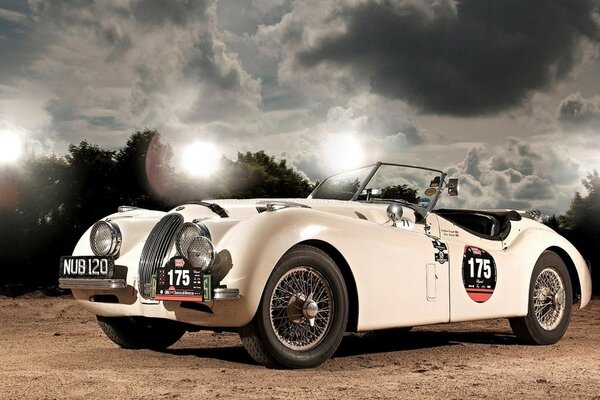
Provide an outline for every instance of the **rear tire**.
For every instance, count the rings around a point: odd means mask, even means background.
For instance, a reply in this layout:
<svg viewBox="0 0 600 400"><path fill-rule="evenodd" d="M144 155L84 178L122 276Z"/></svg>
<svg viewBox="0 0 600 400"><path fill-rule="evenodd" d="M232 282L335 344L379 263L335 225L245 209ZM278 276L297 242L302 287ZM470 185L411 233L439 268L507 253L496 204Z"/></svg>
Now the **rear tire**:
<svg viewBox="0 0 600 400"><path fill-rule="evenodd" d="M256 315L250 323L239 330L240 337L247 351L256 362L272 368L309 368L318 366L331 357L341 342L348 319L348 294L342 274L331 257L319 249L305 245L298 245L285 254L275 267L266 284Z"/></svg>
<svg viewBox="0 0 600 400"><path fill-rule="evenodd" d="M138 317L107 317L97 316L98 323L108 338L121 347L127 349L142 349L163 350L177 342L185 333L187 330L177 323L172 321L158 319Z"/></svg>
<svg viewBox="0 0 600 400"><path fill-rule="evenodd" d="M570 275L563 261L556 253L549 251L544 251L536 263L532 274L529 291L528 316L509 319L510 325L518 340L529 344L540 345L554 344L562 338L568 327L573 301L573 296Z"/></svg>

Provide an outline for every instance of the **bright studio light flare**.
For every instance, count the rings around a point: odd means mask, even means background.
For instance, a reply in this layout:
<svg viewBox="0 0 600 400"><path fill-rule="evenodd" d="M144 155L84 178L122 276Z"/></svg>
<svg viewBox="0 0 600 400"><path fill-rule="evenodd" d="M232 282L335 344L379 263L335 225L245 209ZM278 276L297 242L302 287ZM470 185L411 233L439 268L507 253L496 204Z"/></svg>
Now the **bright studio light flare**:
<svg viewBox="0 0 600 400"><path fill-rule="evenodd" d="M214 144L206 142L195 142L186 146L181 155L181 165L183 170L189 175L197 177L208 177L218 170L222 153L219 150Z"/></svg>
<svg viewBox="0 0 600 400"><path fill-rule="evenodd" d="M3 130L0 133L0 164L10 164L14 163L21 157L23 149L23 144L21 139L17 133L9 131Z"/></svg>
<svg viewBox="0 0 600 400"><path fill-rule="evenodd" d="M349 169L362 166L364 162L364 152L362 144L355 136L347 134L340 134L331 137L326 140L324 146L324 154L329 165L333 170L340 171L349 170Z"/></svg>

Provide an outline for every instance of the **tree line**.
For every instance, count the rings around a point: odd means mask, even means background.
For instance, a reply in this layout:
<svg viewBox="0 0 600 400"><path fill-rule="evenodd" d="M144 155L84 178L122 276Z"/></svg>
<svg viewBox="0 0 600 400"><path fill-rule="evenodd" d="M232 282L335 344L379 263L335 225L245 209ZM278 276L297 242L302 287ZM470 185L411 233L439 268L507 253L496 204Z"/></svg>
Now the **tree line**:
<svg viewBox="0 0 600 400"><path fill-rule="evenodd" d="M583 194L576 192L571 202L569 210L563 215L550 217L546 223L560 234L567 238L581 253L586 260L592 264L592 282L594 294L600 294L600 174L595 170L588 174L582 181L587 193Z"/></svg>
<svg viewBox="0 0 600 400"><path fill-rule="evenodd" d="M66 156L41 156L28 158L18 170L6 166L0 174L0 294L17 295L36 289L56 291L59 256L70 254L80 237L91 224L116 210L121 204L153 209L166 210L190 200L217 198L306 197L314 187L305 177L288 166L285 160L277 160L263 151L238 153L236 160L222 159L220 171L212 178L191 180L172 169L173 149L161 141L160 134L152 130L134 132L123 147L118 150L103 149L86 141L70 146ZM571 241L588 261L597 267L594 276L594 292L600 294L600 175L595 171L582 179L587 194L575 193L569 210L563 215L550 217L547 224Z"/></svg>

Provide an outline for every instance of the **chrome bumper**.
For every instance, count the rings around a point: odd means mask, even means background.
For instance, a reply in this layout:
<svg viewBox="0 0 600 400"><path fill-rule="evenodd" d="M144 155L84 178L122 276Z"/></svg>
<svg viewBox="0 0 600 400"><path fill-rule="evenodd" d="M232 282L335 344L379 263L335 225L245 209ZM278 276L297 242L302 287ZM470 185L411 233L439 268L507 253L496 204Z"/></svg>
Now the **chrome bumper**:
<svg viewBox="0 0 600 400"><path fill-rule="evenodd" d="M123 289L127 287L126 280L124 279L77 279L59 278L59 288L64 289ZM239 288L217 288L213 290L213 300L222 301L236 301L240 300ZM152 304L157 304L160 302L152 300Z"/></svg>
<svg viewBox="0 0 600 400"><path fill-rule="evenodd" d="M76 279L61 278L59 281L59 288L64 289L123 289L127 287L126 280L124 279Z"/></svg>
<svg viewBox="0 0 600 400"><path fill-rule="evenodd" d="M235 288L217 288L213 290L213 300L228 301L235 301L240 300L240 298L239 289Z"/></svg>

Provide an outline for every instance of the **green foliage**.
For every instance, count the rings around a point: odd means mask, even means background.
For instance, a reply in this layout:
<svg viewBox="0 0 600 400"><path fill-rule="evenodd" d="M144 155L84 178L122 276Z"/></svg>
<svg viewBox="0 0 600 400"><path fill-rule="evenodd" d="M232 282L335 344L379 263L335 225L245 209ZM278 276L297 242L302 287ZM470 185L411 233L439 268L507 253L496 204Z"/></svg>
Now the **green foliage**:
<svg viewBox="0 0 600 400"><path fill-rule="evenodd" d="M120 188L118 199L120 204L124 204L147 208L164 208L170 204L162 200L157 190L153 190L152 183L156 183L157 188L164 189L164 185L169 185L174 179L174 172L170 164L173 154L171 147L162 143L160 135L157 131L147 129L143 131L137 131L130 137L125 146L116 153L116 186Z"/></svg>
<svg viewBox="0 0 600 400"><path fill-rule="evenodd" d="M573 243L582 254L585 259L590 261L594 267L593 286L595 293L600 293L600 194L600 175L596 170L592 173L588 174L582 182L588 193L584 197L580 193L576 193L566 214L558 218L560 225L559 231Z"/></svg>
<svg viewBox="0 0 600 400"><path fill-rule="evenodd" d="M23 170L17 171L7 168L3 170L0 185L2 191L15 193L11 199L4 199L0 207L0 244L0 283L21 281L27 277L33 277L35 283L55 279L56 271L46 269L46 260L41 260L45 254L52 254L56 247L56 239L66 236L69 217L67 201L70 195L70 188L68 183L72 181L72 174L65 160L52 156L26 160ZM70 242L71 249L75 242Z"/></svg>
<svg viewBox="0 0 600 400"><path fill-rule="evenodd" d="M309 182L300 174L287 166L286 160L276 161L273 156L268 156L262 150L255 153L248 152L237 154L237 161L224 160L224 165L221 177L220 190L216 197L221 198L257 198L306 197L313 189Z"/></svg>
<svg viewBox="0 0 600 400"><path fill-rule="evenodd" d="M92 222L102 216L112 212L111 204L117 193L117 189L113 184L113 180L116 174L115 152L101 149L95 145L91 145L83 140L79 145L69 145L69 153L65 158L68 165L68 171L71 175L71 179L64 181L62 186L66 186L69 194L65 200L67 209L70 210L70 218L73 230L82 231ZM40 206L44 206L43 202Z"/></svg>
<svg viewBox="0 0 600 400"><path fill-rule="evenodd" d="M383 189L382 198L387 199L393 199L404 200L414 204L418 202L419 198L417 190L409 187L405 184L402 185L388 186Z"/></svg>

